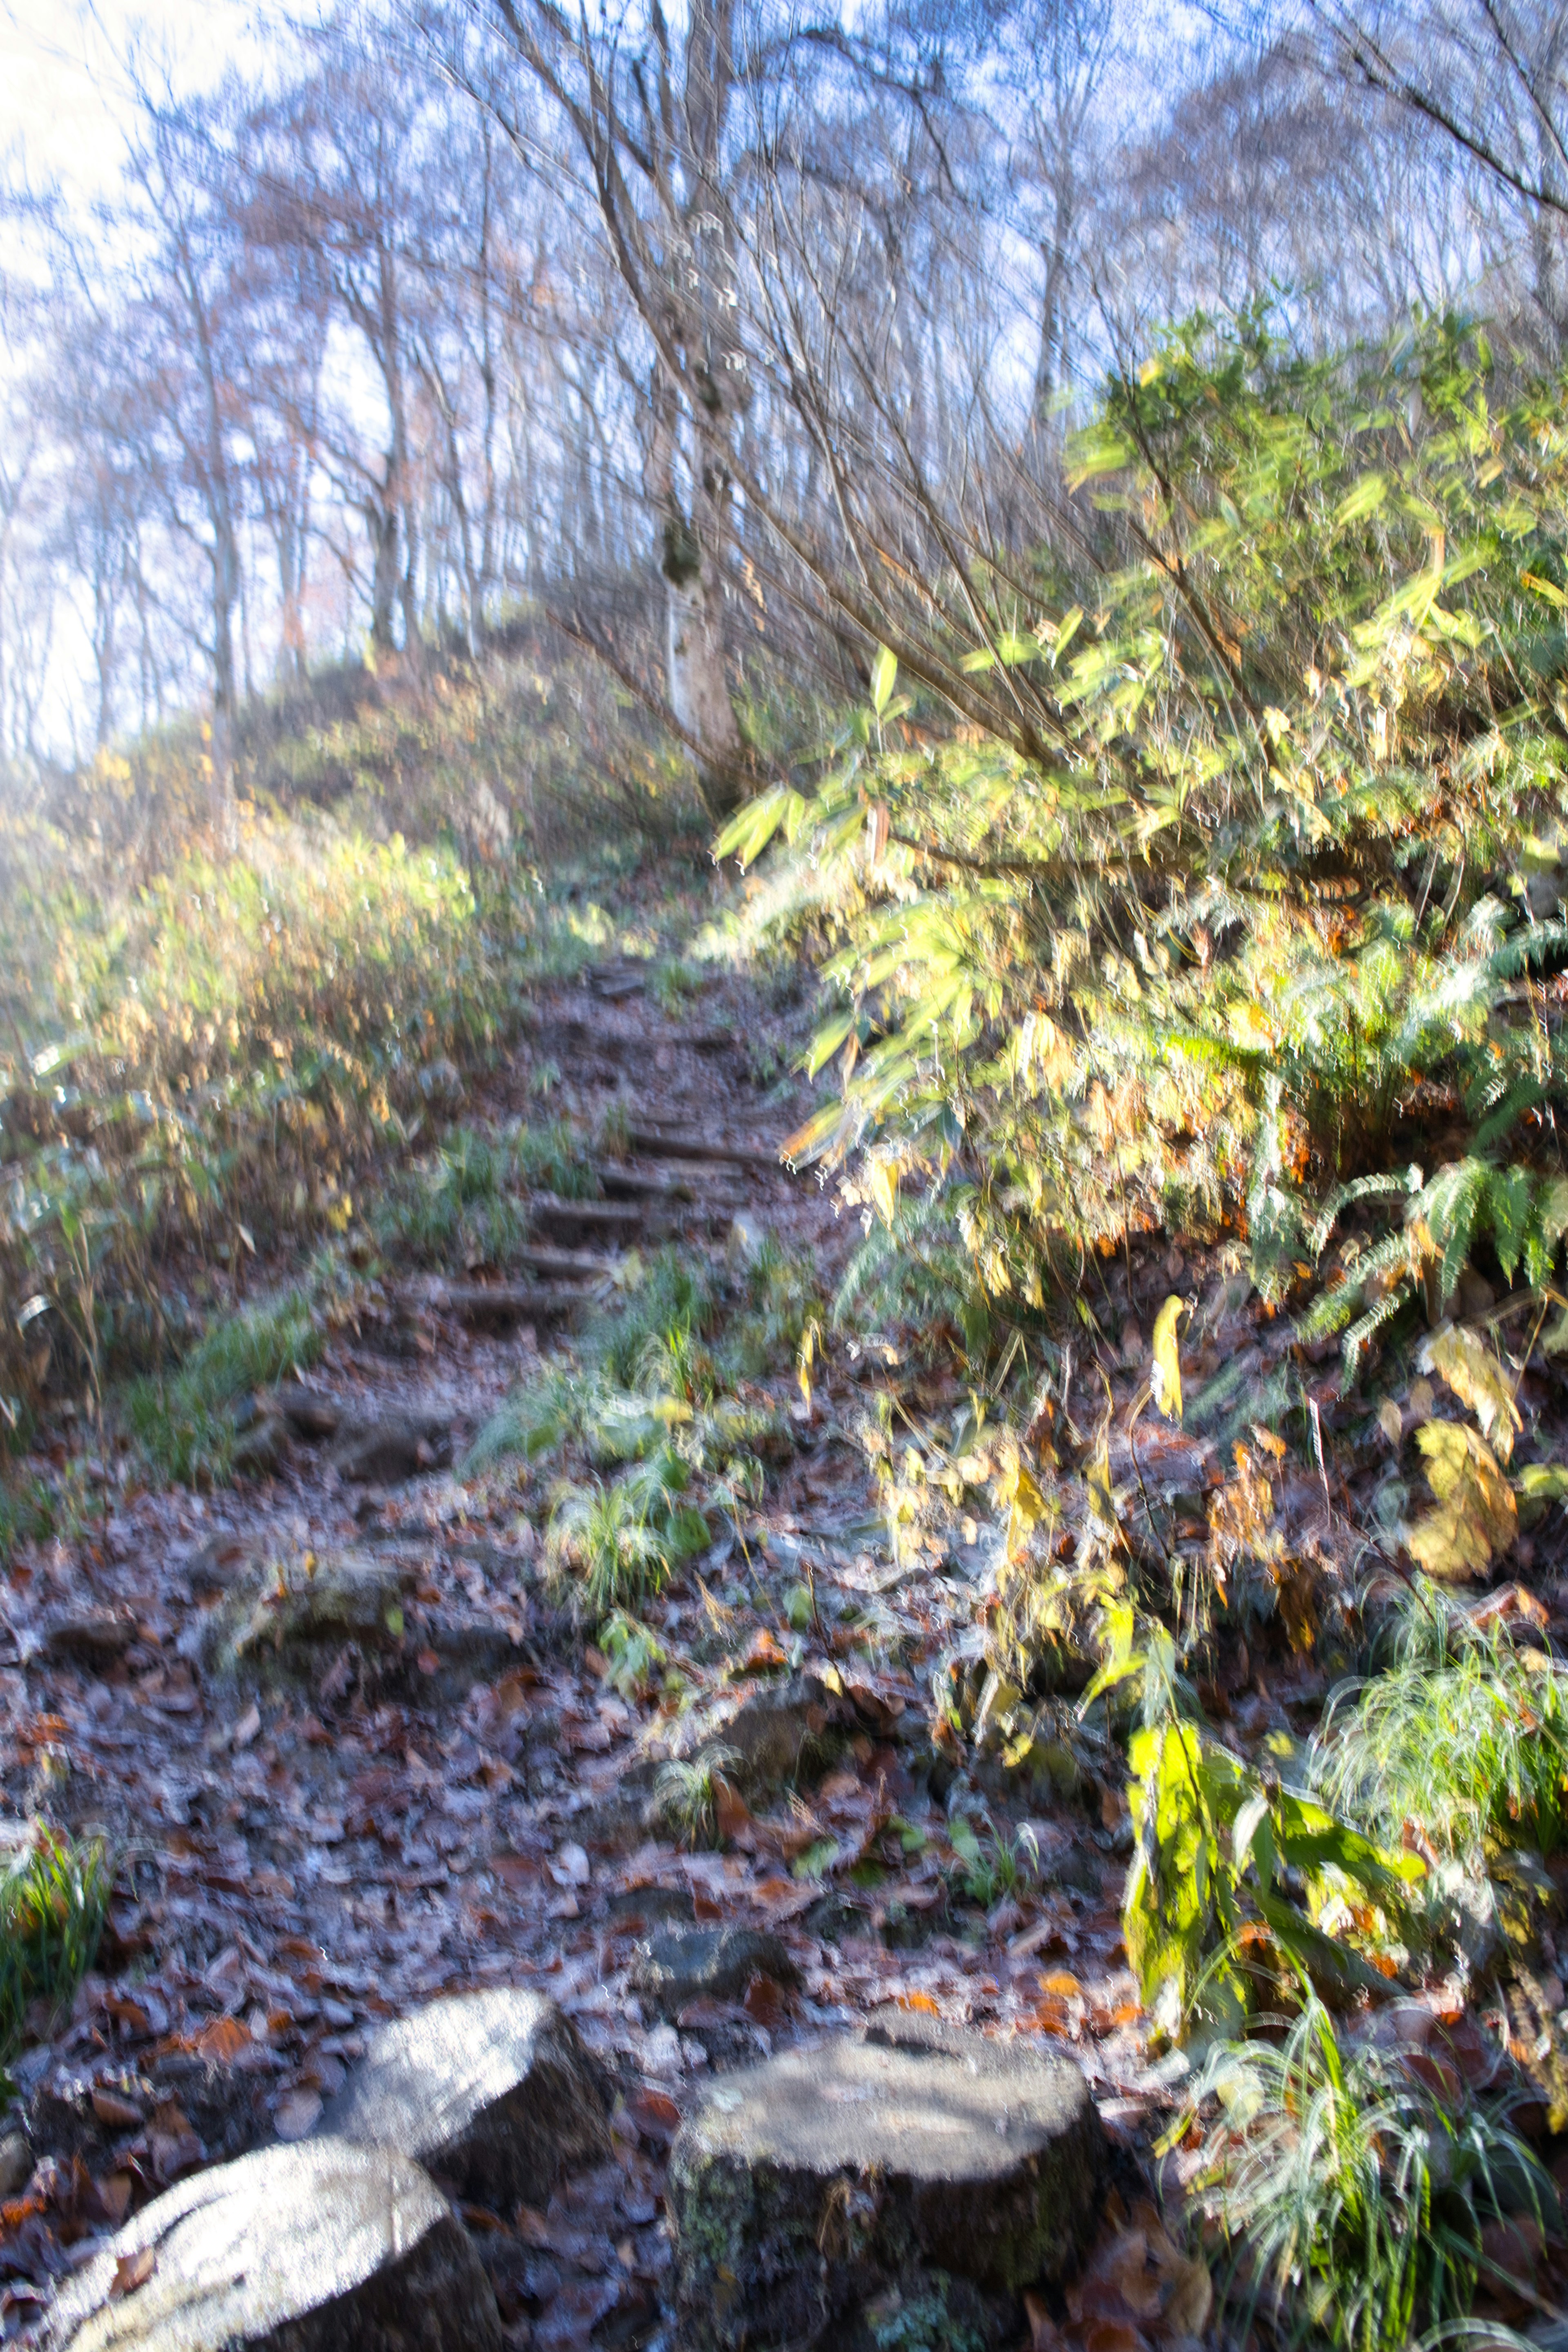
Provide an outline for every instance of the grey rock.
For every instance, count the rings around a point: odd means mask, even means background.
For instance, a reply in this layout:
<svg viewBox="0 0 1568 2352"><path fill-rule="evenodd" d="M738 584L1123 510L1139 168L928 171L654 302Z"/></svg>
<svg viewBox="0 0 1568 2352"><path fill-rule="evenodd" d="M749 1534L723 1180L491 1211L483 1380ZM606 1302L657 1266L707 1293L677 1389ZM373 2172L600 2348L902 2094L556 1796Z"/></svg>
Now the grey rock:
<svg viewBox="0 0 1568 2352"><path fill-rule="evenodd" d="M205 1675L246 1674L272 1684L310 1680L349 1643L368 1654L395 1653L402 1640L404 1604L418 1579L416 1564L388 1549L351 1549L273 1559L253 1554L236 1570L222 1599L194 1629L190 1646Z"/></svg>
<svg viewBox="0 0 1568 2352"><path fill-rule="evenodd" d="M391 1486L450 1465L454 1454L450 1417L412 1411L364 1421L346 1417L341 1424L329 1457L346 1481Z"/></svg>
<svg viewBox="0 0 1568 2352"><path fill-rule="evenodd" d="M745 1781L755 1790L768 1791L819 1779L841 1750L844 1735L855 1727L853 1706L828 1689L816 1675L808 1670L751 1693L708 1743L733 1750L741 1757Z"/></svg>
<svg viewBox="0 0 1568 2352"><path fill-rule="evenodd" d="M40 2332L45 2352L500 2352L501 2336L494 2294L468 2237L442 2197L417 2167L391 2150L321 2140L261 2151L183 2182L144 2210L63 2287Z"/></svg>
<svg viewBox="0 0 1568 2352"><path fill-rule="evenodd" d="M605 2076L554 2003L527 1992L499 1990L445 1998L379 2031L342 2091L327 2105L317 2128L321 2135L387 2147L426 2165L464 2197L509 2210L520 2201L542 2207L563 2175L611 2153L607 2119L612 2101Z"/></svg>
<svg viewBox="0 0 1568 2352"><path fill-rule="evenodd" d="M784 1943L773 1934L743 1928L682 1928L672 1925L656 1933L639 1948L629 1975L632 1989L653 2002L663 2013L673 2016L689 2003L701 1998L732 2001L742 1997L752 1978L762 1974L787 1986L798 1982L798 1972Z"/></svg>
<svg viewBox="0 0 1568 2352"><path fill-rule="evenodd" d="M121 1607L76 1612L55 1619L44 1627L37 1654L52 1665L71 1665L94 1674L108 1673L137 1639L137 1621L134 1612Z"/></svg>
<svg viewBox="0 0 1568 2352"><path fill-rule="evenodd" d="M662 1922L695 1923L694 1900L689 1889L657 1885L641 1885L622 1890L609 1896L606 1917L618 1931L642 1933Z"/></svg>
<svg viewBox="0 0 1568 2352"><path fill-rule="evenodd" d="M847 2342L867 2303L947 2273L989 2296L1011 2295L1036 2280L1063 2273L1092 2227L1104 2155L1102 2129L1083 2078L1070 2063L950 2030L904 2046L850 2037L720 2078L676 2137L667 2197L675 2231L675 2287L682 2344L698 2352Z"/></svg>
<svg viewBox="0 0 1568 2352"><path fill-rule="evenodd" d="M264 1413L258 1416L237 1438L231 1455L232 1468L245 1475L262 1476L276 1473L289 1451L289 1427L280 1413Z"/></svg>

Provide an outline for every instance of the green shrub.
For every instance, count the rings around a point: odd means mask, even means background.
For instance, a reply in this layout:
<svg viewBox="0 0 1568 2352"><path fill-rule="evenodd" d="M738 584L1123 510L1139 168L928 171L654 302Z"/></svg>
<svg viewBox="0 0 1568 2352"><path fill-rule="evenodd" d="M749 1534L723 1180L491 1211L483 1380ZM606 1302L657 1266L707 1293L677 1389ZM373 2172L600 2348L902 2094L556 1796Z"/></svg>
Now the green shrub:
<svg viewBox="0 0 1568 2352"><path fill-rule="evenodd" d="M890 656L811 795L781 785L740 813L719 845L749 863L781 837L769 899L785 922L811 904L836 941L823 971L833 1003L810 1052L814 1070L839 1058L841 1093L793 1139L796 1156L866 1154L858 1186L880 1226L849 1274L841 1307L927 1314L972 1287L994 1317L1026 1327L1051 1288L1079 1289L1086 1257L1180 1213L1204 1233L1242 1232L1267 1297L1320 1297L1321 1328L1343 1329L1347 1360L1447 1299L1473 1249L1539 1283L1557 1260L1568 1201L1549 1139L1568 1088L1561 1016L1534 982L1568 953L1568 753L1555 709L1568 530L1568 450L1560 386L1546 383L1498 407L1485 338L1455 321L1431 322L1385 352L1306 363L1250 319L1173 330L1138 372L1116 376L1068 454L1070 478L1101 503L1101 543L1026 616L1000 581L971 667L1006 667L1036 742L904 737Z"/></svg>

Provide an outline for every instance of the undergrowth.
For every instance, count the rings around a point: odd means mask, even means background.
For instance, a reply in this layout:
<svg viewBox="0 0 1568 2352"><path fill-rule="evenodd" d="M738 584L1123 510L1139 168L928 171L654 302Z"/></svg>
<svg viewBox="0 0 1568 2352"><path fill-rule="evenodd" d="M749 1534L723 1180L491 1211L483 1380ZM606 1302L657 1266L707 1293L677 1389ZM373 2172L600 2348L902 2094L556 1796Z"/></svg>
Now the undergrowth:
<svg viewBox="0 0 1568 2352"><path fill-rule="evenodd" d="M652 1255L586 1327L574 1359L543 1365L480 1432L464 1465L464 1475L479 1476L560 1456L589 1472L558 1482L549 1522L549 1557L601 1613L658 1591L712 1538L715 1519L761 1497L764 1461L788 1452L787 1423L763 1382L794 1368L820 1307L809 1266L788 1257L769 1235L743 1268L727 1275L672 1245Z"/></svg>

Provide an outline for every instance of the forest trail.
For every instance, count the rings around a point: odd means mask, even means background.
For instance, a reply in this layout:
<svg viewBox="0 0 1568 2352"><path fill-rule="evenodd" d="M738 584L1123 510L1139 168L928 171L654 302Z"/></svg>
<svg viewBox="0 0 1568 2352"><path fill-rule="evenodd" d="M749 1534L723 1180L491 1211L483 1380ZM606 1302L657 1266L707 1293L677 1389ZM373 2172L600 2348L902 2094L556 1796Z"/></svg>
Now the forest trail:
<svg viewBox="0 0 1568 2352"><path fill-rule="evenodd" d="M859 1229L816 1181L776 1165L786 1108L759 1115L749 1070L770 1018L745 982L712 982L690 1018L662 1016L636 966L613 965L542 993L526 1045L469 1098L471 1115L499 1123L550 1097L585 1126L618 1100L632 1138L626 1158L601 1165L601 1200L535 1204L533 1265L521 1286L411 1277L369 1289L309 1374L257 1401L242 1440L270 1470L223 1491L120 1492L102 1519L34 1553L7 1592L9 1660L0 1671L9 1806L77 1832L100 1827L122 1859L98 1967L14 2069L30 2146L0 2145L5 2213L6 2332L131 2210L194 2168L310 2131L377 2022L451 1990L507 1984L551 1993L612 2070L622 2090L616 2162L567 2183L546 2214L469 2214L514 2344L653 2341L668 2256L660 2170L680 2114L714 2070L836 2032L883 2001L1002 2032L1045 2029L1078 2056L1119 2136L1168 2097L1143 2072L1120 1927L1121 1837L1073 1808L1034 1817L1022 1878L950 1911L965 1779L930 1747L930 1675L943 1652L964 1642L988 1537L892 1554L853 1423L884 1363L837 1363L793 1410L793 1449L766 1490L643 1615L687 1678L686 1704L616 1689L607 1661L546 1600L539 1536L516 1491L488 1502L450 1466L536 1358L569 1347L553 1315L563 1295L624 1280L627 1252L661 1242L731 1263L770 1231L830 1288ZM648 1809L660 1759L739 1739L758 1769L717 1787L723 1851L689 1850ZM686 1948L691 1982L670 1981L651 1937L686 1922L752 1936ZM805 1583L814 1602L806 1630L791 1627L784 1596ZM1021 1825L990 1801L1000 1853Z"/></svg>

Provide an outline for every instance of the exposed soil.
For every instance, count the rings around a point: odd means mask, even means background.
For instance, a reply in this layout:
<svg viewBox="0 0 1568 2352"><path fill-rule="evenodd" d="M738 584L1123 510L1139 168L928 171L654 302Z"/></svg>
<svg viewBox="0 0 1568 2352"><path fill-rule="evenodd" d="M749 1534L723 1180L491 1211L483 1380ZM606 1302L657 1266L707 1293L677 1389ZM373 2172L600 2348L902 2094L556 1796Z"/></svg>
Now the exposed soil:
<svg viewBox="0 0 1568 2352"><path fill-rule="evenodd" d="M0 1743L6 1808L107 1830L124 1857L98 1969L15 2068L38 2166L13 2149L0 2252L7 2334L128 2210L195 2167L310 2127L361 2051L366 2026L444 1990L508 1983L550 1991L619 2075L616 2162L570 2183L545 2212L469 2213L515 2346L629 2345L657 2338L668 2256L661 2168L681 2110L713 2070L826 2034L889 2000L1000 2034L1045 2032L1080 2063L1115 2139L1134 2147L1173 2096L1146 2067L1119 1923L1126 1810L1110 1787L1035 1813L1038 1881L985 1915L952 1897L946 1827L955 1762L930 1744L930 1676L953 1643L973 1647L973 1590L997 1539L983 1524L892 1555L853 1429L888 1363L835 1359L791 1422L795 1445L758 1507L645 1612L702 1694L686 1723L770 1689L832 1691L840 1742L823 1778L727 1801L724 1852L684 1852L642 1819L651 1760L684 1738L668 1705L617 1696L591 1645L551 1608L540 1583L539 1485L487 1505L439 1457L462 1450L538 1351L570 1344L537 1318L501 1329L465 1328L440 1289L415 1281L367 1296L297 1395L277 1471L206 1496L110 1486L106 1516L25 1559L5 1592ZM727 1162L637 1148L610 1179L641 1226L601 1235L551 1223L546 1239L580 1255L668 1229L685 1249L723 1254L738 1215L815 1256L829 1290L858 1229L816 1180L771 1166L793 1106L759 1097L752 1073L770 1018L744 982L715 983L685 1019L663 1019L628 966L543 994L529 1048L469 1101L475 1118L538 1111L541 1070L562 1073L547 1102L589 1116L619 1095L636 1131L663 1129L757 1155ZM208 1615L256 1559L307 1574L344 1554L394 1561L404 1599L375 1638L322 1638L300 1675L204 1674L196 1659ZM778 1938L717 1990L662 1991L647 1938L683 1919ZM342 1417L414 1429L413 1476L349 1475ZM780 1597L805 1579L816 1596L811 1627L792 1633ZM999 1828L1018 1826L998 1780L985 1796ZM796 1874L812 1852L831 1852L823 1877Z"/></svg>

